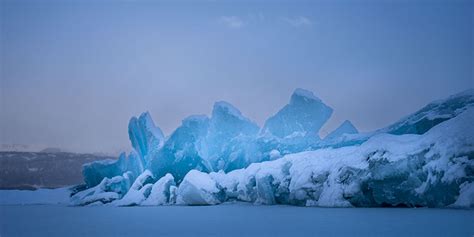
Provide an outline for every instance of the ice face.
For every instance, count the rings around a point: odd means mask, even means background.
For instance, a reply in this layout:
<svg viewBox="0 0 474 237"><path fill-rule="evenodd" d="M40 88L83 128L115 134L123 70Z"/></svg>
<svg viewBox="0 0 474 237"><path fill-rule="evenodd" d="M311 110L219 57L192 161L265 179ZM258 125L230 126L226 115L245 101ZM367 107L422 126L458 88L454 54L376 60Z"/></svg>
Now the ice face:
<svg viewBox="0 0 474 237"><path fill-rule="evenodd" d="M358 131L355 127L350 121L346 120L342 123L342 124L328 135L324 138L327 139L334 139L339 137L343 135L344 134L357 134L358 132Z"/></svg>
<svg viewBox="0 0 474 237"><path fill-rule="evenodd" d="M177 183L179 183L188 172L193 169L201 170L205 172L210 172L212 168L205 158L203 154L200 153L201 147L207 134L209 126L209 118L202 115L197 116L191 116L183 120L182 125L177 129L173 133L168 139L152 161L151 160L150 168L156 177L161 177L168 173L174 176Z"/></svg>
<svg viewBox="0 0 474 237"><path fill-rule="evenodd" d="M301 89L296 89L291 98L290 103L284 107L276 114L268 119L265 123L263 130L263 134L270 134L279 138L311 137L318 137L318 132L331 115L333 110L325 104L311 92Z"/></svg>
<svg viewBox="0 0 474 237"><path fill-rule="evenodd" d="M230 104L222 101L214 104L208 132L206 137L204 146L201 149L202 153L206 156L214 171L223 169L227 170L235 167L242 168L249 164L249 157L248 150L260 129L257 125L242 115L240 111Z"/></svg>
<svg viewBox="0 0 474 237"><path fill-rule="evenodd" d="M141 114L139 118L133 117L131 119L128 126L128 130L129 136L132 146L142 159L145 166L152 158L152 152L160 149L164 142L164 137L162 132L160 128L156 127L149 113L145 112L146 113Z"/></svg>

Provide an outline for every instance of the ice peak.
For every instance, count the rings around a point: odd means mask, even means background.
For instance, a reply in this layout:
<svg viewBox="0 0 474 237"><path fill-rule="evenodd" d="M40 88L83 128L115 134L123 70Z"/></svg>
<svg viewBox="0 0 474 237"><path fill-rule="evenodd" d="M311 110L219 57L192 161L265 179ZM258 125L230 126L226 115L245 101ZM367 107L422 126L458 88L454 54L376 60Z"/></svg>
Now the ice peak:
<svg viewBox="0 0 474 237"><path fill-rule="evenodd" d="M327 135L325 139L331 139L336 138L343 135L344 134L357 134L358 132L358 131L355 127L349 120L345 120L342 124L328 135Z"/></svg>
<svg viewBox="0 0 474 237"><path fill-rule="evenodd" d="M212 116L215 117L219 115L220 114L228 114L237 118L241 120L244 120L249 121L249 119L244 117L240 111L241 110L239 110L231 104L227 102L223 101L219 101L214 104L213 109Z"/></svg>
<svg viewBox="0 0 474 237"><path fill-rule="evenodd" d="M138 117L132 117L129 122L128 126L129 138L132 144L132 147L137 151L138 151L141 157L145 157L149 153L150 149L157 149L162 146L164 141L164 137L163 133L159 127L155 126L153 121L149 112L144 112Z"/></svg>
<svg viewBox="0 0 474 237"><path fill-rule="evenodd" d="M293 93L291 97L290 104L293 104L303 99L305 101L310 100L315 101L322 102L319 98L314 95L314 93L308 90L297 88Z"/></svg>
<svg viewBox="0 0 474 237"><path fill-rule="evenodd" d="M340 126L340 127L344 127L351 128L357 131L357 129L355 127L349 120L345 120Z"/></svg>
<svg viewBox="0 0 474 237"><path fill-rule="evenodd" d="M151 121L153 122L150 114L149 111L146 111L142 113L139 117L140 120L146 120Z"/></svg>
<svg viewBox="0 0 474 237"><path fill-rule="evenodd" d="M191 115L182 120L182 124L185 126L189 126L192 123L204 123L208 121L210 119L205 115Z"/></svg>
<svg viewBox="0 0 474 237"><path fill-rule="evenodd" d="M293 137L294 134L306 134L303 136L308 137L319 138L317 134L322 125L328 120L334 110L325 104L311 92L303 89L296 89L291 97L290 103L285 106L273 116L266 120L262 133L263 134L271 134L277 137L284 138Z"/></svg>

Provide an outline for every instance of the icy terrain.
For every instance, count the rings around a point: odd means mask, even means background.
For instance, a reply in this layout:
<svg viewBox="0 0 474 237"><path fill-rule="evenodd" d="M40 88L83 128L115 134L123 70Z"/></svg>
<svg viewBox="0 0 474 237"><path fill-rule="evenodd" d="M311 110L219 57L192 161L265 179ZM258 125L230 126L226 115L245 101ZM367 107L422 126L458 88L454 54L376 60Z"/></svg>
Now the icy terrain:
<svg viewBox="0 0 474 237"><path fill-rule="evenodd" d="M319 130L332 114L332 109L309 91L297 89L290 98L289 104L267 120L261 129L228 102L216 102L211 117L196 115L184 119L181 126L166 139L147 113L130 121L129 134L134 150L128 155L122 154L117 162L95 162L84 166L84 175L87 189L78 192L70 199L73 205L115 205L119 206L142 205L212 205L235 200L263 204L287 204L307 206L342 207L417 206L440 207L474 207L474 91L470 90L430 104L413 114L388 127L369 133L360 134L348 120L323 140L317 135Z"/></svg>

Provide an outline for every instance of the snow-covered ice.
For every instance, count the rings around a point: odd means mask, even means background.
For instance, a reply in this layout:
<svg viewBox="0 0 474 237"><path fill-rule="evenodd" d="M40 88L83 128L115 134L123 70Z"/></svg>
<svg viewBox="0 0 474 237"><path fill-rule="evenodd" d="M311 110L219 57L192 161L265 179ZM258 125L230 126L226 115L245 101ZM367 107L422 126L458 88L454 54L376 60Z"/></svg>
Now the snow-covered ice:
<svg viewBox="0 0 474 237"><path fill-rule="evenodd" d="M191 170L185 177L179 186L177 190L177 197L176 204L183 205L207 205L218 204L222 202L222 198L220 201L218 197L223 195L223 191L217 187L217 183L210 176L205 173L195 170Z"/></svg>
<svg viewBox="0 0 474 237"><path fill-rule="evenodd" d="M144 200L140 205L147 206L165 205L176 202L175 201L173 197L177 194L175 193L176 188L174 178L171 174L167 174L161 178L155 183L153 185L150 193L146 200Z"/></svg>
<svg viewBox="0 0 474 237"><path fill-rule="evenodd" d="M123 153L117 161L103 161L84 165L85 181L88 189L80 191L71 198L73 205L85 205L105 203L120 205L212 205L234 200L263 204L287 204L309 206L340 207L418 206L439 207L473 207L472 184L474 180L474 90L470 90L430 104L394 124L370 133L360 133L348 120L324 139L319 139L318 131L331 115L333 111L311 92L297 88L290 99L290 103L266 121L264 127L260 128L228 102L215 102L211 117L204 115L194 115L184 119L181 125L166 139L147 113L130 121L129 130L133 150L128 156Z"/></svg>

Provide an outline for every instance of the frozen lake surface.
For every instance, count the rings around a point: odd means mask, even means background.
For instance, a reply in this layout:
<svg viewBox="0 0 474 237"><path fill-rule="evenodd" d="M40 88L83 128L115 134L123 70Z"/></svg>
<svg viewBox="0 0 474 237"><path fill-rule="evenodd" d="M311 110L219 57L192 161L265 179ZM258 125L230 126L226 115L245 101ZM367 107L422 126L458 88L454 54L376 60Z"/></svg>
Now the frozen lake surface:
<svg viewBox="0 0 474 237"><path fill-rule="evenodd" d="M420 208L416 209L382 208L311 208L287 206L258 206L237 203L214 206L170 206L148 207L71 207L59 205L0 205L0 236L4 237L15 236L240 236L360 236L474 236L474 210L432 209Z"/></svg>

